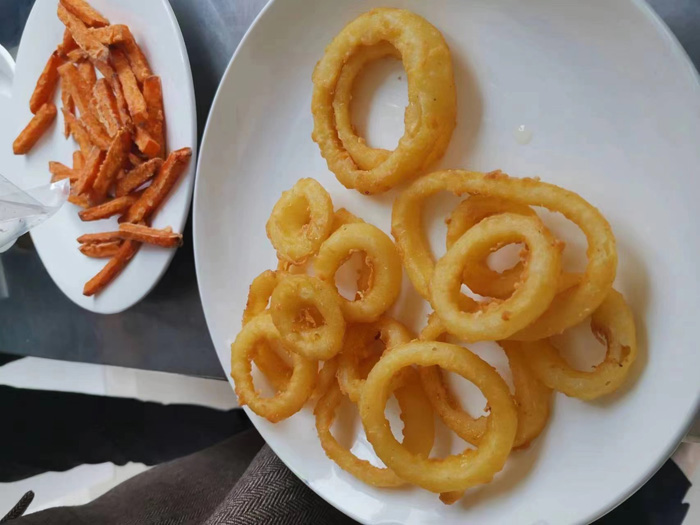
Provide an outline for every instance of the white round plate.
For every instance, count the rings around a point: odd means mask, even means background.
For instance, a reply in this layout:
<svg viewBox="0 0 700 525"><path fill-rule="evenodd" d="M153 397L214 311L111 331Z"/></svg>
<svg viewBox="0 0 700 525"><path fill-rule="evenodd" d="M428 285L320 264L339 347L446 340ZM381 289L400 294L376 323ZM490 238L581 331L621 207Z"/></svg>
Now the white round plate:
<svg viewBox="0 0 700 525"><path fill-rule="evenodd" d="M167 0L121 0L117 2L106 0L89 0L92 5L114 23L127 24L147 57L154 73L160 76L163 88L168 148L172 150L188 146L193 149L193 159L185 173L153 220L153 226L158 228L172 226L175 231L182 231L188 215L194 181L197 138L195 100L190 66L184 42L177 21ZM82 293L84 284L102 268L106 261L91 259L79 253L76 238L84 233L117 230L116 218L86 223L79 220L77 206L66 204L53 218L31 232L37 250L50 275L62 291L75 303L94 312L108 314L120 312L134 305L147 295L167 269L175 251L145 246L116 280L96 297L85 297ZM28 102L38 78L49 56L61 40L64 28L56 14L58 0L37 0L29 16L19 47L11 100L0 98L0 114L7 116L0 131L2 171L4 176L23 189L49 184L48 160L55 160L71 166L71 153L78 148L72 138L66 140L63 136L63 119L60 112L51 128L27 156L14 156L10 146L16 136L31 118ZM57 90L55 104L60 109L60 97Z"/></svg>
<svg viewBox="0 0 700 525"><path fill-rule="evenodd" d="M323 498L360 522L375 524L402 523L559 524L587 522L614 508L647 480L672 452L690 423L700 398L700 361L695 332L700 282L697 278L700 177L700 91L697 74L676 40L645 4L631 0L609 2L481 0L395 0L389 4L421 14L442 31L452 51L458 95L458 123L446 156L435 166L487 170L501 169L515 176L537 176L575 191L601 209L611 223L618 241L619 263L616 288L625 294L636 316L641 355L624 390L604 400L587 403L556 394L550 426L527 450L514 453L492 484L470 491L463 500L447 508L433 494L417 489L381 490L362 484L327 459L318 441L310 407L276 426L251 415L263 437L290 469ZM276 199L300 177L315 177L329 190L337 207L344 206L389 233L391 205L397 192L369 198L343 188L328 169L311 137L311 74L325 47L347 22L378 4L367 0L278 0L269 4L243 40L225 75L212 108L203 141L194 205L195 253L201 294L210 331L224 370L230 371L230 344L238 332L250 281L264 269L276 267L275 254L265 235L265 223ZM405 75L397 61L373 65L357 89L356 122L372 145L394 147L403 130L403 108L407 100ZM407 282L394 314L417 330L425 323L426 307ZM582 254L581 242L552 215L545 218L568 242L567 253ZM428 225L435 252L444 253L444 228L434 216ZM503 356L491 345L474 345L483 356L503 369ZM355 422L356 443L353 450L363 457L374 457ZM457 201L442 198L427 205L443 218ZM470 390L469 406L478 406L479 396ZM459 450L456 440L437 448Z"/></svg>

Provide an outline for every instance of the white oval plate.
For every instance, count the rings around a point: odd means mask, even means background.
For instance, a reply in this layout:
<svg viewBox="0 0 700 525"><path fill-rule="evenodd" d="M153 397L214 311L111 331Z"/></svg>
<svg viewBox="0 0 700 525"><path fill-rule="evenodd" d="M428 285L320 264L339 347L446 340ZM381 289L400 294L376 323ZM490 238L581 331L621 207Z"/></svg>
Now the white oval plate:
<svg viewBox="0 0 700 525"><path fill-rule="evenodd" d="M281 459L319 495L360 522L375 524L402 523L559 524L588 522L615 507L650 477L674 449L691 421L700 397L700 355L695 332L700 286L697 277L700 176L700 93L697 74L676 40L644 3L628 0L610 2L481 0L395 0L390 5L408 8L428 18L445 36L452 50L458 93L458 124L445 158L437 166L490 170L499 168L516 176L537 176L576 191L602 210L615 229L620 257L616 287L625 294L637 317L641 357L626 388L609 399L589 404L557 394L549 427L528 450L514 453L507 466L492 484L469 492L461 502L446 508L434 494L417 489L379 490L357 481L326 458L317 438L310 408L275 426L251 414L257 428ZM350 19L378 4L368 0L277 0L266 7L239 47L222 81L205 130L194 202L195 253L201 294L210 331L224 370L230 372L230 344L239 329L249 283L262 270L275 267L275 254L265 235L265 223L276 199L300 177L315 177L330 191L336 207L345 206L388 232L393 193L369 199L339 186L311 139L311 72L328 42ZM397 62L374 67L376 90L371 102L361 102L355 114L371 144L393 147L403 130L406 78ZM426 309L406 283L396 315L416 329L422 326ZM434 246L444 252L444 226L430 231ZM364 457L372 457L371 447L360 437L353 450ZM500 367L502 360L492 348L479 350ZM533 132L531 143L524 145L520 125ZM456 201L452 200L442 208L442 217Z"/></svg>
<svg viewBox="0 0 700 525"><path fill-rule="evenodd" d="M190 146L194 154L189 167L153 220L153 226L158 228L172 226L175 231L182 231L188 215L194 181L197 137L195 100L191 70L184 42L177 21L167 0L121 0L117 2L106 0L91 0L92 5L114 23L127 24L148 58L154 73L162 78L168 146L170 150ZM117 279L95 298L82 295L83 285L102 268L106 261L90 259L79 252L76 238L84 233L115 230L117 223L116 218L86 223L79 219L77 206L67 204L53 218L31 232L37 250L50 275L59 287L72 301L86 309L103 314L117 313L134 305L149 293L167 269L175 251L145 246ZM37 0L28 19L19 48L11 101L0 100L0 110L10 116L3 126L1 159L3 174L21 188L30 188L49 183L48 160L56 160L71 166L71 153L78 148L74 141L63 137L63 119L60 111L53 126L27 156L13 156L10 146L15 137L31 118L28 102L37 80L50 54L61 40L64 27L56 16L57 0ZM60 110L60 98L57 91L55 103Z"/></svg>

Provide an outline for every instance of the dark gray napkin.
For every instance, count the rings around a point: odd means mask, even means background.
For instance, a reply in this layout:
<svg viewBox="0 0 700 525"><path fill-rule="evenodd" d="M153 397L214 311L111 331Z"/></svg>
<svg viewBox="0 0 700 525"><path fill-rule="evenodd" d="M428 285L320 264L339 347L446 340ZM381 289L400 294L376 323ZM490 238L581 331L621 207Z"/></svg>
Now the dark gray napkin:
<svg viewBox="0 0 700 525"><path fill-rule="evenodd" d="M219 525L225 524L248 525L297 525L301 524L330 525L352 525L356 523L326 503L297 478L273 453L253 428L203 451L161 465L128 480L94 501L82 506L53 508L10 521L11 525Z"/></svg>

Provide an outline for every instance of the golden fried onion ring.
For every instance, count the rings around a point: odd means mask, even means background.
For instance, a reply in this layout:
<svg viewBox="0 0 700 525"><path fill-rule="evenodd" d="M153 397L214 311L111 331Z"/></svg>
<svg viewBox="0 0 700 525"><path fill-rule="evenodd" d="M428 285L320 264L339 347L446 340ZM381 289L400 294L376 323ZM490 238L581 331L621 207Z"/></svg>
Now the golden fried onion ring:
<svg viewBox="0 0 700 525"><path fill-rule="evenodd" d="M309 359L326 360L336 355L342 347L346 325L341 309L341 299L334 287L319 279L305 275L290 275L281 279L271 295L270 308L272 320L279 333L284 345L291 350ZM314 318L312 323L299 321L313 307L323 319L317 325Z"/></svg>
<svg viewBox="0 0 700 525"><path fill-rule="evenodd" d="M278 254L280 260L295 264L303 263L306 259L317 251L322 243L330 234L333 220L333 205L329 194L317 181L311 178L302 178L289 190L285 191L275 205L266 225L267 235Z"/></svg>
<svg viewBox="0 0 700 525"><path fill-rule="evenodd" d="M635 326L633 316L629 307L620 293L613 289L602 304L591 316L591 329L596 337L607 345L607 352L604 360L590 372L573 369L563 358L549 340L529 342L503 342L505 348L520 352L534 374L546 385L569 396L587 400L591 400L612 393L623 384L637 355L637 347Z"/></svg>
<svg viewBox="0 0 700 525"><path fill-rule="evenodd" d="M377 320L396 300L401 289L402 269L401 262L395 246L389 237L376 227L366 223L344 224L323 243L314 261L314 271L319 278L335 286L335 274L342 264L355 252L365 252L367 265L372 269L369 288L352 302L341 297L341 306L347 322L371 322Z"/></svg>
<svg viewBox="0 0 700 525"><path fill-rule="evenodd" d="M513 351L504 345L504 350L509 361L514 387L513 399L518 413L518 425L513 445L514 449L527 447L543 430L549 418L552 390L539 381L527 365L527 353ZM444 423L460 437L473 445L478 446L487 428L487 416L473 417L462 408L461 404L446 384L441 369L436 366L419 368L418 371L425 391L432 406ZM421 341L444 341L444 337L447 333L438 316L434 312L429 318L428 323L419 336Z"/></svg>
<svg viewBox="0 0 700 525"><path fill-rule="evenodd" d="M527 326L540 316L549 306L557 291L558 278L561 271L561 253L555 239L538 218L506 213L488 217L466 232L437 263L430 285L432 306L450 333L467 342L504 339ZM528 248L528 262L519 285L510 297L502 301L480 303L475 311L464 311L460 306L461 286L465 262L470 259L479 259L494 246L500 246L519 242L525 243Z"/></svg>
<svg viewBox="0 0 700 525"><path fill-rule="evenodd" d="M487 174L457 170L447 170L428 174L413 182L396 200L392 212L392 231L407 272L415 287L424 298L430 298L429 283L436 265L421 224L423 202L429 197L441 191L449 191L458 195L469 194L479 194L507 200L526 205L539 206L561 213L580 227L588 241L586 270L578 283L566 290L556 295L547 311L528 327L510 337L519 340L537 340L559 333L581 321L601 304L611 287L616 274L617 256L614 236L607 221L597 209L575 193L556 186L531 179L516 179L500 173Z"/></svg>
<svg viewBox="0 0 700 525"><path fill-rule="evenodd" d="M256 366L263 374L274 388L278 391L284 388L292 374L292 369L276 350L282 344L272 345L267 341L260 341L256 346L253 353L253 360ZM266 310L272 293L278 282L279 273L271 270L266 270L256 277L250 285L246 307L243 314L243 326L259 314Z"/></svg>
<svg viewBox="0 0 700 525"><path fill-rule="evenodd" d="M502 213L515 213L528 216L536 216L534 210L528 206L501 199L480 195L472 195L457 206L447 220L447 230L446 245L448 250L468 230L487 217ZM520 279L524 266L520 260L516 265L501 272L493 271L488 265L486 257L476 260L470 258L466 263L463 275L463 281L471 291L483 296L504 299L511 295Z"/></svg>
<svg viewBox="0 0 700 525"><path fill-rule="evenodd" d="M382 341L385 352L400 344L406 343L413 339L412 334L403 324L389 317L384 316L372 323L362 324L354 324L348 327L341 354L339 355L338 380L341 391L350 398L352 402L357 403L360 398L364 380L360 370L360 361L368 356L368 352L376 349L372 346L375 341Z"/></svg>
<svg viewBox="0 0 700 525"><path fill-rule="evenodd" d="M312 77L314 85L311 108L314 118L313 140L318 143L322 155L326 160L330 169L344 186L368 194L383 192L417 174L429 156L436 158L443 154L456 123L456 96L450 52L440 32L423 18L405 10L389 8L378 8L361 15L343 28L327 47L324 55L315 67ZM409 106L405 114L420 116L420 118L407 118L407 128L396 149L380 164L369 170L360 169L338 137L333 102L339 79L348 60L362 46L374 46L383 41L391 43L401 55L407 77Z"/></svg>
<svg viewBox="0 0 700 525"><path fill-rule="evenodd" d="M401 55L396 48L387 41L383 41L374 46L360 46L344 65L337 82L333 100L333 105L337 134L343 146L360 169L365 170L371 170L386 160L392 152L387 150L368 146L363 138L358 136L352 124L350 111L352 96L352 89L355 78L367 63L387 57L400 59Z"/></svg>
<svg viewBox="0 0 700 525"><path fill-rule="evenodd" d="M399 476L430 491L439 493L465 490L470 487L490 481L497 472L501 470L511 450L517 427L517 413L507 385L490 365L466 349L458 346L440 342L414 341L394 348L383 356L367 377L359 405L361 417L366 434L378 457ZM392 379L400 370L413 365L424 367L438 365L461 375L475 384L485 396L491 411L487 423L487 429L477 450L466 450L460 454L452 455L440 460L427 458L411 453L395 439L384 413L386 403L391 391Z"/></svg>
<svg viewBox="0 0 700 525"><path fill-rule="evenodd" d="M333 383L314 408L317 432L322 446L327 456L342 468L365 483L379 487L394 487L405 485L406 481L397 476L391 469L373 466L369 461L359 459L348 449L338 443L330 430L335 418L336 410L342 399L342 393L337 383ZM403 436L403 446L414 454L427 458L432 448L434 440L434 423L431 408L414 370L410 370L405 382L399 383L394 393L401 411L401 418L404 423Z"/></svg>
<svg viewBox="0 0 700 525"><path fill-rule="evenodd" d="M235 383L235 390L241 405L248 405L252 411L274 423L283 420L300 410L311 394L315 383L317 372L317 362L305 358L298 354L290 352L293 364L291 376L285 387L270 398L263 398L256 392L251 374L251 359L260 342L268 342L272 344L279 342L280 338L279 334L273 323L269 313L262 313L249 321L243 328L231 346L231 375Z"/></svg>

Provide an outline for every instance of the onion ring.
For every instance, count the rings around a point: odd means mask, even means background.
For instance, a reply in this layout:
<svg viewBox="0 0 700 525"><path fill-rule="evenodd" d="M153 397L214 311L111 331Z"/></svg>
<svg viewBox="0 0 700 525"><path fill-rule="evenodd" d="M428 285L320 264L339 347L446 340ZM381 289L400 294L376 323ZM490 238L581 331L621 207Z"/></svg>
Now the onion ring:
<svg viewBox="0 0 700 525"><path fill-rule="evenodd" d="M596 337L607 345L606 358L590 372L577 370L571 367L560 355L556 348L547 340L528 342L504 342L505 347L524 354L526 362L535 375L546 385L569 396L587 400L592 400L613 392L623 384L637 355L637 345L634 319L629 307L620 293L613 289L605 300L591 316L591 329Z"/></svg>
<svg viewBox="0 0 700 525"><path fill-rule="evenodd" d="M528 216L536 216L535 211L528 206L501 199L480 195L472 195L457 206L447 220L447 230L446 245L448 250L464 233L484 219L490 216L502 213L515 213ZM476 260L471 259L467 261L463 275L463 281L473 292L483 296L504 299L512 294L524 268L523 262L519 261L516 265L501 272L497 272L489 267L486 258Z"/></svg>
<svg viewBox="0 0 700 525"><path fill-rule="evenodd" d="M401 262L395 246L389 237L376 227L366 223L344 224L323 243L314 261L314 271L319 278L335 286L335 274L342 264L355 252L365 252L367 264L371 269L370 287L352 302L341 297L341 307L346 320L350 322L371 322L377 320L395 301L400 293L402 276Z"/></svg>
<svg viewBox="0 0 700 525"><path fill-rule="evenodd" d="M360 299L372 286L374 276L372 267L367 264L366 259L358 271L356 299ZM333 232L337 231L342 226L347 224L366 223L362 219L356 216L351 212L344 208L340 208L335 212L333 224Z"/></svg>
<svg viewBox="0 0 700 525"><path fill-rule="evenodd" d="M326 159L329 168L344 186L368 194L383 192L416 175L429 157L436 158L443 154L456 123L456 93L450 52L440 32L423 18L405 10L379 7L359 16L342 29L327 47L324 55L315 67L312 77L314 85L311 108L314 118L313 140L318 143L322 156ZM338 81L348 60L362 46L373 46L383 41L391 43L401 55L408 81L409 106L405 114L420 116L407 128L396 149L380 164L368 171L359 168L338 137L333 103Z"/></svg>
<svg viewBox="0 0 700 525"><path fill-rule="evenodd" d="M490 365L462 347L440 342L414 341L394 348L383 356L367 377L359 405L361 417L366 434L378 457L399 476L430 491L439 493L463 490L490 481L503 467L512 447L517 427L517 413L507 385ZM411 365L426 366L439 365L450 371L456 372L474 383L487 398L491 411L487 424L487 430L482 438L478 449L470 450L439 460L419 456L410 452L395 439L383 412L391 390L393 376L403 368Z"/></svg>
<svg viewBox="0 0 700 525"><path fill-rule="evenodd" d="M549 418L552 390L537 379L526 363L527 353L514 351L509 347L503 346L508 359L512 375L514 387L513 399L518 415L518 425L513 445L514 449L524 448L542 432ZM419 368L418 372L424 389L433 408L445 424L461 438L474 446L478 446L487 428L487 416L473 417L463 409L459 401L445 383L441 369L436 366ZM421 341L444 341L444 337L447 333L439 318L433 313L429 318L428 323L419 336ZM441 495L441 500L447 504L454 503L459 497L448 502Z"/></svg>
<svg viewBox="0 0 700 525"><path fill-rule="evenodd" d="M352 98L352 89L355 78L367 63L387 57L400 59L401 55L395 47L388 42L383 41L374 46L360 46L344 65L336 86L333 101L333 105L337 134L343 146L361 170L371 170L386 160L392 152L382 149L369 147L363 138L358 136L352 124L350 114L350 105Z"/></svg>
<svg viewBox="0 0 700 525"><path fill-rule="evenodd" d="M528 206L501 199L494 198L481 195L474 195L461 202L446 221L447 225L447 249L451 248L454 243L469 229L485 218L500 213L514 213L530 216L536 216L535 212ZM488 266L487 257L480 260L466 260L463 282L474 292L485 297L504 299L511 296L520 278L523 268L523 260L519 261L516 265L501 272L494 271ZM558 292L562 292L580 281L580 274L563 272L558 287ZM565 243L561 243L562 249Z"/></svg>
<svg viewBox="0 0 700 525"><path fill-rule="evenodd" d="M260 342L266 342L274 343L280 340L279 334L272 321L271 316L267 313L263 313L250 320L243 328L231 346L231 375L235 384L235 390L241 405L248 405L254 413L274 423L282 420L292 415L301 409L311 394L316 380L317 370L317 365L316 361L306 359L298 354L290 352L293 364L291 376L285 388L270 398L263 398L256 392L251 374L251 357Z"/></svg>
<svg viewBox="0 0 700 525"><path fill-rule="evenodd" d="M286 347L308 359L325 360L332 358L340 351L345 333L345 321L341 309L340 297L334 287L319 279L305 275L293 275L282 278L274 289L270 301L270 308L272 320L279 333L282 340ZM302 313L310 308L315 308L323 319L323 323L302 323L306 326L300 327L299 319Z"/></svg>
<svg viewBox="0 0 700 525"><path fill-rule="evenodd" d="M243 326L259 314L266 310L272 293L277 285L279 280L279 273L271 270L266 270L256 277L250 285L248 297L242 320Z"/></svg>
<svg viewBox="0 0 700 525"><path fill-rule="evenodd" d="M538 218L509 213L504 213L486 218L470 229L458 240L436 264L430 285L431 293L431 304L449 332L466 342L504 339L529 325L548 308L557 291L558 278L561 272L560 251L557 242ZM528 247L528 261L520 284L509 298L503 301L480 303L475 311L464 311L460 308L461 284L465 262L471 258L478 258L495 245L510 244L523 241Z"/></svg>
<svg viewBox="0 0 700 525"><path fill-rule="evenodd" d="M435 265L422 225L422 204L426 198L443 190L458 194L480 194L512 201L521 204L543 207L559 212L579 226L587 238L587 267L579 283L556 295L547 311L531 325L510 337L519 340L537 340L559 333L581 321L601 304L611 287L616 274L617 256L614 236L607 221L598 210L575 193L556 186L531 179L515 179L499 173L487 174L457 170L448 170L432 173L414 181L396 200L392 212L392 232L397 241L397 246L407 272L416 289L425 299L429 298L429 284Z"/></svg>
<svg viewBox="0 0 700 525"><path fill-rule="evenodd" d="M384 316L372 323L352 325L348 328L339 359L338 374L338 382L342 392L349 397L351 401L355 403L359 402L364 381L359 369L361 359L368 357L368 353L376 349L371 345L376 341L381 341L384 347L383 351L378 353L378 355L400 344L406 343L413 339L409 330L401 323L389 317Z"/></svg>
<svg viewBox="0 0 700 525"><path fill-rule="evenodd" d="M360 480L370 485L380 487L394 487L405 485L406 481L397 476L391 469L374 466L368 461L357 458L351 451L337 442L330 429L335 418L335 412L342 399L342 392L336 382L321 398L314 409L317 432L322 446L327 456L342 468ZM404 384L399 384L394 392L401 410L401 418L404 423L404 446L414 454L427 458L432 448L434 440L434 427L432 419L432 411L416 377Z"/></svg>
<svg viewBox="0 0 700 525"><path fill-rule="evenodd" d="M257 344L253 354L253 360L256 366L278 392L282 390L288 382L293 371L289 365L267 341L262 341ZM266 310L272 293L278 282L279 273L271 270L266 270L256 277L251 284L242 322L243 327L252 319Z"/></svg>
<svg viewBox="0 0 700 525"><path fill-rule="evenodd" d="M323 365L318 372L316 384L313 392L309 400L315 405L322 396L337 382L336 378L339 360L339 356L332 357L332 359L325 361Z"/></svg>
<svg viewBox="0 0 700 525"><path fill-rule="evenodd" d="M267 235L278 254L278 258L284 261L295 264L301 264L309 257L318 251L319 247L331 232L333 217L333 205L329 194L318 182L311 178L302 178L289 190L285 191L275 205L266 225Z"/></svg>

